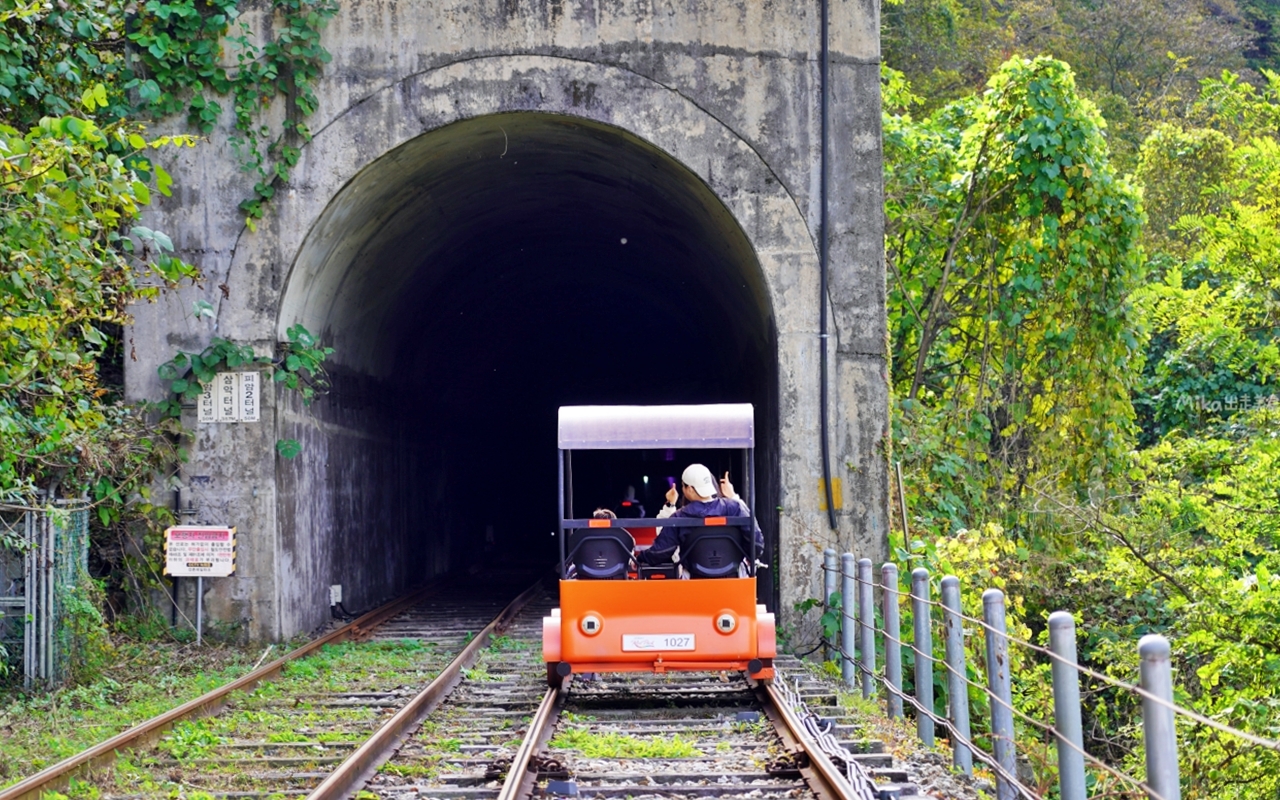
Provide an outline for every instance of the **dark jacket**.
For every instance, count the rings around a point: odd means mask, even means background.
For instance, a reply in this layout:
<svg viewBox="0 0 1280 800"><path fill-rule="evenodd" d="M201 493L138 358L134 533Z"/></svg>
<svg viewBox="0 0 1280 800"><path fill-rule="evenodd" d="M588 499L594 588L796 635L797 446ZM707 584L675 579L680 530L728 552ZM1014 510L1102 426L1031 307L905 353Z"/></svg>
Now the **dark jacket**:
<svg viewBox="0 0 1280 800"><path fill-rule="evenodd" d="M676 548L683 544L688 534L698 528L664 526L650 548L637 554L637 559L641 564L654 565L671 563ZM714 517L744 517L749 515L749 510L741 500L721 498L716 498L707 502L696 501L691 502L674 512L671 517L699 518ZM764 545L763 536L757 523L755 529L756 552L762 554Z"/></svg>

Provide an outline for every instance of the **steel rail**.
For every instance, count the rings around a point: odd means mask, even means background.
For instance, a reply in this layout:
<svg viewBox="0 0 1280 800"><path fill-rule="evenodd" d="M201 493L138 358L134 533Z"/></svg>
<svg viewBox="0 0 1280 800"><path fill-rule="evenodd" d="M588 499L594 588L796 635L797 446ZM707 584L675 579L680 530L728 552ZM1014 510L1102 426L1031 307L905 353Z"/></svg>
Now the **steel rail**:
<svg viewBox="0 0 1280 800"><path fill-rule="evenodd" d="M230 693L254 687L259 682L273 678L290 662L310 654L327 644L339 643L362 635L419 601L444 590L448 585L442 583L418 589L367 613L355 620L227 684L155 717L96 745L67 758L1 791L0 800L39 800L43 793L61 790L67 786L71 778L84 770L105 765L114 760L118 752L145 746L155 742L172 725L185 719L212 715L220 711Z"/></svg>
<svg viewBox="0 0 1280 800"><path fill-rule="evenodd" d="M423 720L460 682L462 671L472 666L493 635L505 628L542 587L541 578L514 600L467 645L433 681L386 722L309 794L306 800L343 800L354 795L399 748Z"/></svg>
<svg viewBox="0 0 1280 800"><path fill-rule="evenodd" d="M530 723L529 728L512 762L510 769L496 800L514 800L532 795L538 773L529 770L530 761L550 737L553 721L558 718L565 694L564 690L573 678L569 676L559 687L549 688L546 693Z"/></svg>
<svg viewBox="0 0 1280 800"><path fill-rule="evenodd" d="M808 757L808 764L800 766L800 772L820 800L851 800L862 796L850 783L839 768L831 762L809 735L804 724L774 686L757 683L755 690L765 712L788 750L794 754L802 753Z"/></svg>

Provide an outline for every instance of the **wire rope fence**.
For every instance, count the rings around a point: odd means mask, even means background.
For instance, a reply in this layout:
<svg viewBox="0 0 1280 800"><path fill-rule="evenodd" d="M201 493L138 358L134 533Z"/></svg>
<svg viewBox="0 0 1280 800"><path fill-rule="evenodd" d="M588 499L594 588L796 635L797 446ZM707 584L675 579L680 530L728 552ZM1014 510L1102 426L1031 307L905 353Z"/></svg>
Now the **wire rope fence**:
<svg viewBox="0 0 1280 800"><path fill-rule="evenodd" d="M1067 611L1054 611L1047 619L1048 647L1032 643L1009 633L1005 594L992 587L982 592L982 618L963 613L961 580L949 574L939 581L940 599L934 599L931 573L920 567L911 572L908 590L901 586L898 565L886 562L875 576L872 560L827 549L823 557L825 612L839 616L839 635L828 642L828 660L839 660L842 680L849 690L859 690L865 699L883 698L887 716L902 719L905 706L914 710L917 736L925 746L934 747L936 731L943 730L950 741L953 767L972 776L976 760L995 776L996 800L1040 800L1045 794L1019 774L1015 719L1056 745L1058 800L1086 800L1090 795L1089 769L1114 781L1125 789L1105 796L1144 797L1154 800L1181 800L1176 717L1181 716L1256 747L1280 752L1280 742L1228 726L1173 702L1171 642L1153 633L1138 640L1139 684L1131 684L1078 663L1074 617ZM1137 778L1089 753L1084 744L1080 682L1082 676L1135 698L1140 703L1145 775ZM1052 702L1051 723L1014 706L1012 647L1050 664ZM933 693L937 669L945 675L946 714L937 713ZM971 664L965 636L981 631L983 648ZM904 690L903 652L910 654L914 669L911 692ZM901 614L905 607L911 615L910 640L903 638ZM941 630L942 654L934 648L935 626ZM975 736L973 717L986 711L978 720L986 732ZM983 673L983 682L970 677L970 669ZM972 703L972 693L986 702Z"/></svg>

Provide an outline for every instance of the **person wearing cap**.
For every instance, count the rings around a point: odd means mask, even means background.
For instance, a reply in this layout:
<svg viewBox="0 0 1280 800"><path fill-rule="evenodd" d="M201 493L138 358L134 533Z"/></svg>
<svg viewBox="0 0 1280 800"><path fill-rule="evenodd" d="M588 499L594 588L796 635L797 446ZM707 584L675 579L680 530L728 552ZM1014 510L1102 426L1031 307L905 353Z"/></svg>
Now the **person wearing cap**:
<svg viewBox="0 0 1280 800"><path fill-rule="evenodd" d="M709 469L701 464L691 464L682 472L681 481L686 505L677 509L676 502L678 496L676 486L671 486L666 495L666 503L656 518L681 517L705 518L710 517L738 517L749 516L749 510L744 502L738 498L727 473L720 479L718 492L716 482ZM651 548L636 554L641 564L652 565L666 564L675 561L673 557L691 528L668 526L661 529ZM756 550L763 552L763 535L757 524L755 530Z"/></svg>

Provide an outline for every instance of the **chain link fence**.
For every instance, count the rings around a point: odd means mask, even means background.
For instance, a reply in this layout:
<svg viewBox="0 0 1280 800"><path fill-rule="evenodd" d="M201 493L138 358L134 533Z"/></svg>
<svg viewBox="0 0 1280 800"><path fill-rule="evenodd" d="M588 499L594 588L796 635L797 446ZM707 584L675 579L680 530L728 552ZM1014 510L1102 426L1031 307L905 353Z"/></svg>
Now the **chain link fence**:
<svg viewBox="0 0 1280 800"><path fill-rule="evenodd" d="M0 643L8 670L21 670L24 686L55 684L65 679L75 645L70 627L66 624L67 602L88 575L89 511L74 501L61 501L41 511L0 512L0 585Z"/></svg>

